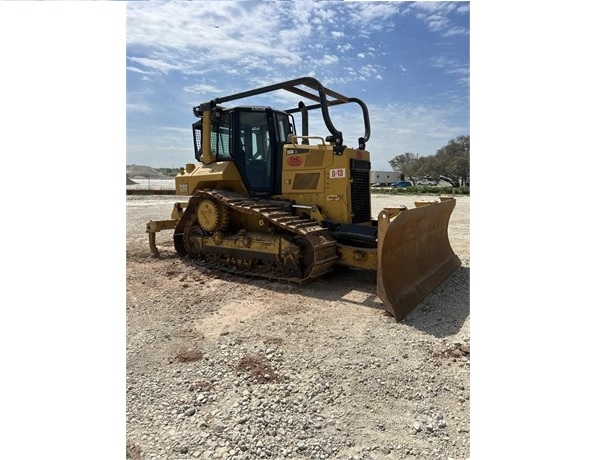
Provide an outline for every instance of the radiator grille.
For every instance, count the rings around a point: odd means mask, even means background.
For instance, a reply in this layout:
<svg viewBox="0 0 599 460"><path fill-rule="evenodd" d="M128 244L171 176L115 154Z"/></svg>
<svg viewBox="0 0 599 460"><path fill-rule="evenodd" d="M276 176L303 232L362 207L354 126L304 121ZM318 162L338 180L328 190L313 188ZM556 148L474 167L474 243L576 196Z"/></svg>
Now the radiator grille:
<svg viewBox="0 0 599 460"><path fill-rule="evenodd" d="M352 223L356 223L371 222L371 217L370 188L369 186L370 172L370 162L363 160L350 160L351 191Z"/></svg>

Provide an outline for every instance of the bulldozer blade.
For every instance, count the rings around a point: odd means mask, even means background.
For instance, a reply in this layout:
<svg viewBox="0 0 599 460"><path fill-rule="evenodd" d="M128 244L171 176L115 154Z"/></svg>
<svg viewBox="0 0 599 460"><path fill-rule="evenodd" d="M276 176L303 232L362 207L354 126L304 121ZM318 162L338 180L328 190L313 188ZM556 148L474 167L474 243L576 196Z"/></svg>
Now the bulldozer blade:
<svg viewBox="0 0 599 460"><path fill-rule="evenodd" d="M451 247L448 235L448 224L455 205L455 199L443 199L439 202L434 202L424 205L420 202L416 208L406 210L382 210L378 218L378 227L377 294L383 302L387 310L392 313L396 321L400 321L461 265L461 261Z"/></svg>

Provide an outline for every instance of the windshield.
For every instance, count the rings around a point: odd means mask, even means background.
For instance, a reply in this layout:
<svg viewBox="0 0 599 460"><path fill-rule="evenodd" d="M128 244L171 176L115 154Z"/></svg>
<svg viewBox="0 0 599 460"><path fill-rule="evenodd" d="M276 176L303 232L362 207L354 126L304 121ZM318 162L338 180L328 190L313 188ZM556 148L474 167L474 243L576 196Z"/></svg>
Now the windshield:
<svg viewBox="0 0 599 460"><path fill-rule="evenodd" d="M213 121L211 130L210 141L211 152L215 157L216 161L221 161L232 160L231 147L231 136L230 121L232 117L230 113L223 113L222 118L218 121ZM196 159L201 162L202 134L202 117L199 121L193 124L195 155Z"/></svg>

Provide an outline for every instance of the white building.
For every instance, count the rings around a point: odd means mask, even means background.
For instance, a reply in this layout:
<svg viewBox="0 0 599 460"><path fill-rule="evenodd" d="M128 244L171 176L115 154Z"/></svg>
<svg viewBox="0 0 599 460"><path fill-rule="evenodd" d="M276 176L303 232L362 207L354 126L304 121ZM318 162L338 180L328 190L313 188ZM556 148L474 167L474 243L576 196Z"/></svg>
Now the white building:
<svg viewBox="0 0 599 460"><path fill-rule="evenodd" d="M404 180L404 174L399 171L370 171L370 184L379 184L383 186L389 185L394 182L398 182Z"/></svg>

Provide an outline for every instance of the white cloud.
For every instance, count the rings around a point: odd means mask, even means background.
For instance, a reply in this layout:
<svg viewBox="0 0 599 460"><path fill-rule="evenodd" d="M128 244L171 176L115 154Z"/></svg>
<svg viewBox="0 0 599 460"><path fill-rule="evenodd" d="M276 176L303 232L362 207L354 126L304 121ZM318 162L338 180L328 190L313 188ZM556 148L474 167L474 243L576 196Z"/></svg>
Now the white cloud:
<svg viewBox="0 0 599 460"><path fill-rule="evenodd" d="M148 67L164 73L168 72L168 71L180 68L181 67L173 64L171 64L159 59L131 57L129 59L145 67Z"/></svg>
<svg viewBox="0 0 599 460"><path fill-rule="evenodd" d="M187 92L196 93L214 93L218 90L216 86L204 84L194 84L196 85L184 86L182 89Z"/></svg>
<svg viewBox="0 0 599 460"><path fill-rule="evenodd" d="M457 36L469 35L469 31L465 28L461 27L449 27L443 34L444 37Z"/></svg>
<svg viewBox="0 0 599 460"><path fill-rule="evenodd" d="M351 8L350 16L354 24L362 24L367 23L371 25L374 25L392 17L400 11L400 4L396 2L361 2L350 4Z"/></svg>
<svg viewBox="0 0 599 460"><path fill-rule="evenodd" d="M373 78L382 79L378 71L379 66L375 66L371 64L367 64L369 65L362 66L359 70L361 77L364 77L361 79L366 79Z"/></svg>
<svg viewBox="0 0 599 460"><path fill-rule="evenodd" d="M126 70L138 73L145 74L154 74L154 72L149 72L141 69L137 67L129 66L128 67L127 65Z"/></svg>
<svg viewBox="0 0 599 460"><path fill-rule="evenodd" d="M299 65L302 61L302 57L297 54L291 53L288 54L280 55L274 58L274 63L282 65L286 67L291 67Z"/></svg>
<svg viewBox="0 0 599 460"><path fill-rule="evenodd" d="M357 72L351 67L348 66L343 68L344 72L348 74L349 75L356 76L357 74Z"/></svg>
<svg viewBox="0 0 599 460"><path fill-rule="evenodd" d="M328 65L336 63L339 61L338 57L333 55L324 55L323 58L318 61L318 64L323 65Z"/></svg>
<svg viewBox="0 0 599 460"><path fill-rule="evenodd" d="M313 13L316 18L320 20L324 24L330 24L334 23L335 13L331 9L327 9L325 4L319 3L311 3L314 7ZM303 3L301 2L295 2L298 3Z"/></svg>
<svg viewBox="0 0 599 460"><path fill-rule="evenodd" d="M455 9L456 13L463 14L469 13L470 9L470 5L469 2L461 2L457 8Z"/></svg>
<svg viewBox="0 0 599 460"><path fill-rule="evenodd" d="M303 24L293 27L295 28L287 29L283 28L283 29L279 31L278 35L281 41L279 42L272 43L272 45L280 47L282 43L287 44L286 49L293 49L297 48L297 44L301 42L305 38L309 37L312 31L312 26L309 24Z"/></svg>
<svg viewBox="0 0 599 460"><path fill-rule="evenodd" d="M445 56L437 56L431 63L432 66L441 69L448 74L452 75L456 75L461 77L459 81L463 84L469 84L469 78L470 72L469 63L463 63Z"/></svg>
<svg viewBox="0 0 599 460"><path fill-rule="evenodd" d="M134 112L147 113L152 111L152 109L149 105L142 103L127 103L126 105L127 111Z"/></svg>
<svg viewBox="0 0 599 460"><path fill-rule="evenodd" d="M430 29L434 31L440 31L445 29L449 23L449 20L443 16L435 15L428 16L424 15L419 15L427 24Z"/></svg>
<svg viewBox="0 0 599 460"><path fill-rule="evenodd" d="M420 2L415 2L410 4L410 7L416 10L419 10L431 13L451 11L451 10L457 8L449 2L435 1L422 1Z"/></svg>
<svg viewBox="0 0 599 460"><path fill-rule="evenodd" d="M469 32L463 28L453 26L450 14L456 13L459 14L465 14L469 13L469 3L465 2L415 2L410 4L408 10L413 11L418 11L416 17L424 21L428 28L432 31L439 32L445 37L456 35L468 35Z"/></svg>

